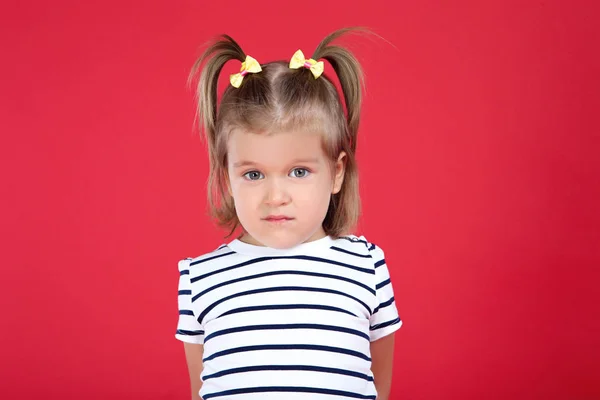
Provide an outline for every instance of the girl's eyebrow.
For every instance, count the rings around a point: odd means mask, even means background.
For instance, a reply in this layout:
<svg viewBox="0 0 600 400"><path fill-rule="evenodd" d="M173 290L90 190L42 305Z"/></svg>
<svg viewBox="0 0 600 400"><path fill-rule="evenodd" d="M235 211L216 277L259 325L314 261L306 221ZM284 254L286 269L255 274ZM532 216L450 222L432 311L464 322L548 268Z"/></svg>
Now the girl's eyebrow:
<svg viewBox="0 0 600 400"><path fill-rule="evenodd" d="M315 164L319 163L319 159L317 158L304 158L300 159L295 159L290 163L293 164ZM255 166L259 164L252 161L242 160L243 161L235 162L233 165L234 168L238 168L250 166Z"/></svg>
<svg viewBox="0 0 600 400"><path fill-rule="evenodd" d="M294 159L292 162L292 164L302 163L306 163L306 164L310 163L314 164L319 163L319 159L317 158L305 158L301 159Z"/></svg>
<svg viewBox="0 0 600 400"><path fill-rule="evenodd" d="M257 164L251 161L247 161L243 160L244 161L240 161L233 164L233 167L236 168L244 167L249 166L253 166Z"/></svg>

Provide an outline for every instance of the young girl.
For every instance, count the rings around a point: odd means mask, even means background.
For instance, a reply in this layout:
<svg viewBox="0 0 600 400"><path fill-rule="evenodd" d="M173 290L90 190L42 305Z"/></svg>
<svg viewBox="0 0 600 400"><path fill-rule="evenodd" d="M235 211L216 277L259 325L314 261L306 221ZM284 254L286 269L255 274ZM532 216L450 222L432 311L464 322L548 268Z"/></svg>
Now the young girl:
<svg viewBox="0 0 600 400"><path fill-rule="evenodd" d="M198 86L199 114L207 138L210 160L209 203L216 219L232 232L241 227L242 235L210 253L179 261L179 317L176 338L183 341L194 399L388 399L391 384L393 352L393 333L401 326L383 250L365 238L348 234L359 215L358 174L355 157L361 100L362 71L355 57L347 50L329 43L349 30L345 28L326 37L309 60L298 50L289 61L261 64L247 54L227 35L209 47L196 63L192 75L201 70ZM233 75L217 109L217 81L223 65L230 60L243 61L240 73ZM346 107L346 114L333 82L323 74L324 63L318 59L327 60L339 78Z"/></svg>

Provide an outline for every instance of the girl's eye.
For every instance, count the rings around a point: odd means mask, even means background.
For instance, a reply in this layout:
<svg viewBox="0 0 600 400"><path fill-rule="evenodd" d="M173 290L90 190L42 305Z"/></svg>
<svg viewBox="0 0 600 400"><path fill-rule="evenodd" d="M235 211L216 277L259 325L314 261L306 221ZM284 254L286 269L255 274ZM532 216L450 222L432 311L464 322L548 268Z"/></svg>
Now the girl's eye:
<svg viewBox="0 0 600 400"><path fill-rule="evenodd" d="M253 180L251 181L258 180L264 178L263 174L261 172L257 171L249 171L242 176L248 180Z"/></svg>
<svg viewBox="0 0 600 400"><path fill-rule="evenodd" d="M289 176L297 178L303 178L309 175L309 171L307 169L303 168L296 168L291 171Z"/></svg>

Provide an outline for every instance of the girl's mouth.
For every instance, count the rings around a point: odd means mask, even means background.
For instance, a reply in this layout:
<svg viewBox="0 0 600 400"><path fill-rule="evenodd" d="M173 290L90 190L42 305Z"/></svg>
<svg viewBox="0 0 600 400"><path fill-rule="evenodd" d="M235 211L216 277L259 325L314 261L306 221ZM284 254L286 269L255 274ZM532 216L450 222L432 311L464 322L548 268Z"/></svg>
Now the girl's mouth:
<svg viewBox="0 0 600 400"><path fill-rule="evenodd" d="M293 220L293 219L294 218L283 215L270 215L263 219L269 222L278 223L280 223Z"/></svg>

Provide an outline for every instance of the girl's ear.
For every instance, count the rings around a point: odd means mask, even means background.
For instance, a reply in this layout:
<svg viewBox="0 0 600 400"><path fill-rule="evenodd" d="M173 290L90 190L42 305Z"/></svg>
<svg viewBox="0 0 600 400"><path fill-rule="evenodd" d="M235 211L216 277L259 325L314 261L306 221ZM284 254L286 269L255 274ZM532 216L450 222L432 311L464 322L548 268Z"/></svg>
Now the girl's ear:
<svg viewBox="0 0 600 400"><path fill-rule="evenodd" d="M336 162L335 161L334 176L333 183L332 194L337 194L341 189L344 179L347 156L346 153L342 151L339 156Z"/></svg>

